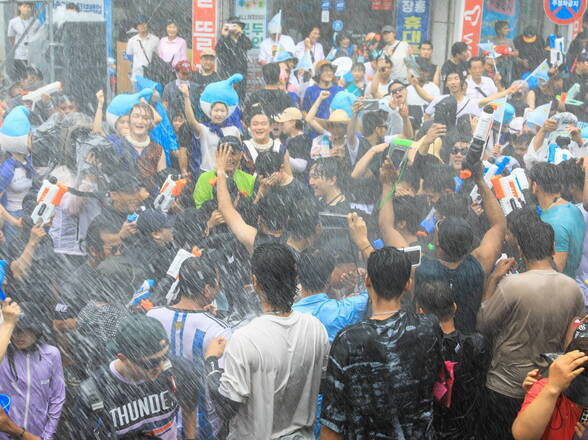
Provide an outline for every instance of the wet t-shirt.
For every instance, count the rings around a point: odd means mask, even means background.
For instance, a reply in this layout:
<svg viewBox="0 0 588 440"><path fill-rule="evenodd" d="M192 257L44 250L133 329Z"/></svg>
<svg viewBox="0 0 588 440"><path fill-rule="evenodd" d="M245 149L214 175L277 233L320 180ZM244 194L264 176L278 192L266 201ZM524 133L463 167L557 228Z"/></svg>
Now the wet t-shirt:
<svg viewBox="0 0 588 440"><path fill-rule="evenodd" d="M442 264L436 259L425 259L416 271L416 281L444 280L449 282L454 293L457 306L457 310L455 316L455 327L459 330L466 333L471 333L475 331L476 327L476 316L480 307L483 294L484 284L484 272L478 260L469 254L456 269L451 269Z"/></svg>
<svg viewBox="0 0 588 440"><path fill-rule="evenodd" d="M324 386L321 424L342 435L344 439L433 439L435 435L432 424L433 416L433 387L442 364L441 347L441 332L437 320L431 315L419 315L409 312L401 311L384 320L367 320L342 330L336 335L331 348Z"/></svg>

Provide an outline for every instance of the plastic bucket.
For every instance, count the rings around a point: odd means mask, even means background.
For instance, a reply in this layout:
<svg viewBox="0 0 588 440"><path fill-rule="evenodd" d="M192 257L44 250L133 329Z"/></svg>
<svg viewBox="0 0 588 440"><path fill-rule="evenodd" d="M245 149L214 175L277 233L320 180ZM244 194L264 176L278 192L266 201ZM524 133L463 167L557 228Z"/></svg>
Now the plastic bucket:
<svg viewBox="0 0 588 440"><path fill-rule="evenodd" d="M6 414L8 414L10 409L11 404L11 400L9 396L2 394L0 394L0 405L3 409Z"/></svg>

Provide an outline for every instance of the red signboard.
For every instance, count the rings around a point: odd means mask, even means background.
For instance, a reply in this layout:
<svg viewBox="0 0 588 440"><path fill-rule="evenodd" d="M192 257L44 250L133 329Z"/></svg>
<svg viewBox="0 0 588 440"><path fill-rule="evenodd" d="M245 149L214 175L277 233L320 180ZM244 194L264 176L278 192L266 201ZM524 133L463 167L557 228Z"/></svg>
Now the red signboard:
<svg viewBox="0 0 588 440"><path fill-rule="evenodd" d="M194 69L200 62L200 55L203 50L214 49L217 29L216 16L216 0L193 0L192 5L192 62Z"/></svg>
<svg viewBox="0 0 588 440"><path fill-rule="evenodd" d="M371 9L374 10L393 10L393 0L371 0Z"/></svg>
<svg viewBox="0 0 588 440"><path fill-rule="evenodd" d="M480 42L480 36L482 25L483 0L464 0L464 5L462 23L462 29L460 41L464 42L470 47L471 56L476 56L478 52L478 45Z"/></svg>

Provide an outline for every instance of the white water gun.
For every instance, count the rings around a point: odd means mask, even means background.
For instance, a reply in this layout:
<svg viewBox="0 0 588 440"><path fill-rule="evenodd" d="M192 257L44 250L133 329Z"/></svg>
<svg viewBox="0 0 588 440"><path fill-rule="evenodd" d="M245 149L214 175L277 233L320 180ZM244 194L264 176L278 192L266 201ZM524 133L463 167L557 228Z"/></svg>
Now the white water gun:
<svg viewBox="0 0 588 440"><path fill-rule="evenodd" d="M63 197L68 190L66 186L58 184L56 178L52 176L45 180L38 193L37 198L37 205L31 215L34 224L40 223L44 225L50 222L55 212L55 207L59 206Z"/></svg>
<svg viewBox="0 0 588 440"><path fill-rule="evenodd" d="M493 189L496 196L505 215L505 216L516 209L522 208L525 204L525 200L521 186L521 183L517 182L517 177L521 178L516 174L512 174L508 176L497 176L492 179Z"/></svg>
<svg viewBox="0 0 588 440"><path fill-rule="evenodd" d="M154 202L154 208L166 213L167 213L174 200L180 195L188 180L179 178L177 175L168 175L168 176Z"/></svg>
<svg viewBox="0 0 588 440"><path fill-rule="evenodd" d="M22 98L23 101L28 101L33 103L33 107L45 94L50 95L62 89L62 83L57 81L50 84L46 85L26 94Z"/></svg>
<svg viewBox="0 0 588 440"><path fill-rule="evenodd" d="M563 64L564 60L564 37L560 36L561 35L550 34L548 39L549 41L550 61L551 67L558 67Z"/></svg>

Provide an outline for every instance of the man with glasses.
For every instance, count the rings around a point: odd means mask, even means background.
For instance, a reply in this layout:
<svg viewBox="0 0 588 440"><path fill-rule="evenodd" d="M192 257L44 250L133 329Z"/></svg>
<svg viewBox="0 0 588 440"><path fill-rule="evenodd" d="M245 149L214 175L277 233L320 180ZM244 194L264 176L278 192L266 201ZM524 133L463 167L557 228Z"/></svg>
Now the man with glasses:
<svg viewBox="0 0 588 440"><path fill-rule="evenodd" d="M199 394L203 389L203 370L202 361L197 360L191 364L182 359L169 354L170 349L167 335L162 324L156 319L142 315L132 315L121 322L118 331L111 344L115 359L92 374L90 378L82 383L80 397L74 411L74 423L80 427L79 433L86 432L88 427L94 427L93 438L100 439L118 438L129 433L147 433L158 436L162 440L174 440L178 438L177 414L181 406L184 439L191 440L196 438L195 418L196 404Z"/></svg>

